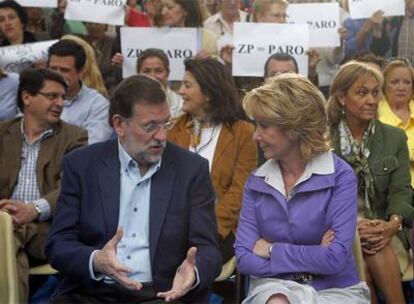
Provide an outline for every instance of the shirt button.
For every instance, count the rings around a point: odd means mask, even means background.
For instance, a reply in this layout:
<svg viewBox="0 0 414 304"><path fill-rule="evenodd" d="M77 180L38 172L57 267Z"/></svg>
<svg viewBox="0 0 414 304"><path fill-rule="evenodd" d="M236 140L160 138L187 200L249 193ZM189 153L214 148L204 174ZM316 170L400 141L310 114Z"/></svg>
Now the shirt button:
<svg viewBox="0 0 414 304"><path fill-rule="evenodd" d="M389 171L388 170L387 166L386 168L385 166L383 170L385 171L383 172L385 172Z"/></svg>
<svg viewBox="0 0 414 304"><path fill-rule="evenodd" d="M136 207L132 210L135 212L139 211L138 210Z"/></svg>
<svg viewBox="0 0 414 304"><path fill-rule="evenodd" d="M128 260L132 258L131 257L129 254L127 257Z"/></svg>
<svg viewBox="0 0 414 304"><path fill-rule="evenodd" d="M134 234L133 232L132 237L134 237L135 239L136 235L135 232Z"/></svg>

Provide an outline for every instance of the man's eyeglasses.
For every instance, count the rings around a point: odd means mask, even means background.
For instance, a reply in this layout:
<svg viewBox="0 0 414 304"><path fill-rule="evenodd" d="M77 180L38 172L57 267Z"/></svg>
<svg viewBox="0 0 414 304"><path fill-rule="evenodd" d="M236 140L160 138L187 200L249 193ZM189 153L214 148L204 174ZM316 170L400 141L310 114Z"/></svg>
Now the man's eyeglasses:
<svg viewBox="0 0 414 304"><path fill-rule="evenodd" d="M53 101L59 99L57 98L62 98L60 99L65 100L67 95L54 92L40 92L40 91L36 93L39 94L47 98L48 100Z"/></svg>
<svg viewBox="0 0 414 304"><path fill-rule="evenodd" d="M173 127L174 123L173 121L166 121L168 122L160 123L150 123L143 125L139 125L146 133L151 134L149 133L154 133L160 129L169 130Z"/></svg>

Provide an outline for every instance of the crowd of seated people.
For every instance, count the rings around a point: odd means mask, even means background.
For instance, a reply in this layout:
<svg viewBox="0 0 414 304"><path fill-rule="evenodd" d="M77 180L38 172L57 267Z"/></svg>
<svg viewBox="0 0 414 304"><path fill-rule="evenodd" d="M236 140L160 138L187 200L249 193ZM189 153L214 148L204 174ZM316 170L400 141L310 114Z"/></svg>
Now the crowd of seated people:
<svg viewBox="0 0 414 304"><path fill-rule="evenodd" d="M0 211L10 214L13 224L19 303L27 303L39 286L29 282L29 267L49 264L58 271L58 283L46 297L53 303L135 302L140 303L235 303L235 297L214 288L224 299L213 298L211 286L227 263L236 260L235 273L249 279L242 303L404 303L410 301L401 280L413 280L412 240L414 169L414 44L413 28L414 0L405 0L405 16L387 17L380 9L367 19L351 19L347 1L287 0L150 0L125 1L125 27L201 28L198 52L191 58L183 59L183 81L170 80L174 67L168 54L156 46L145 49L137 56L133 76L123 77L122 68L126 55L121 53L120 26L64 19L68 0L58 0L56 8L24 7L14 0L0 1L0 48L57 39L48 49L45 61L24 63L12 70L0 67ZM308 75L301 77L297 58L287 53L272 53L261 68L264 77L237 77L232 75L234 46L229 42L235 22L289 23L288 7L291 3L340 2L339 47L309 49ZM353 250L357 237L362 251L362 265L357 265ZM364 268L364 280L358 275L357 267Z"/></svg>

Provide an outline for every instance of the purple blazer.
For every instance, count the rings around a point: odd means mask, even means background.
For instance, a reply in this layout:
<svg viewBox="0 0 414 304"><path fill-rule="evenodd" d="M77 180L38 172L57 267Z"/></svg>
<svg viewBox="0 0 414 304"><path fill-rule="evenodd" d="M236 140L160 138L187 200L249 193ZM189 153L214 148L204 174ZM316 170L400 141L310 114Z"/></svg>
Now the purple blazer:
<svg viewBox="0 0 414 304"><path fill-rule="evenodd" d="M360 282L352 252L352 246L356 228L357 210L356 200L357 196L357 184L355 175L351 167L333 153L329 152L320 157L327 166L320 166L320 162L314 164L313 170L308 171L308 165L304 175L309 173L306 179L295 186L289 200L271 184L271 180L278 180L274 168L265 176L259 174L269 161L250 176L246 184L243 199L235 245L239 271L244 274L261 277L275 277L289 280L292 274L305 272L315 275L311 285L318 290L337 287L341 288L354 285ZM253 255L255 243L260 237L273 244L270 260ZM331 245L327 247L319 245L324 234L329 229L335 230L335 238Z"/></svg>

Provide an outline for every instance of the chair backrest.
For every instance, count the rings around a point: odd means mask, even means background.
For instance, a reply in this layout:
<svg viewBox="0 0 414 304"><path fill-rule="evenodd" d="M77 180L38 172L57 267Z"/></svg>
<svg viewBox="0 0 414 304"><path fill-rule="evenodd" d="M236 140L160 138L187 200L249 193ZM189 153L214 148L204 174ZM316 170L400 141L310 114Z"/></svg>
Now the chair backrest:
<svg viewBox="0 0 414 304"><path fill-rule="evenodd" d="M18 283L17 272L16 255L15 251L13 227L11 216L7 212L0 211L0 299L6 303L18 303Z"/></svg>
<svg viewBox="0 0 414 304"><path fill-rule="evenodd" d="M360 280L361 281L366 281L366 279L364 267L364 263L360 239L358 231L356 231L353 244L353 254L357 268Z"/></svg>

